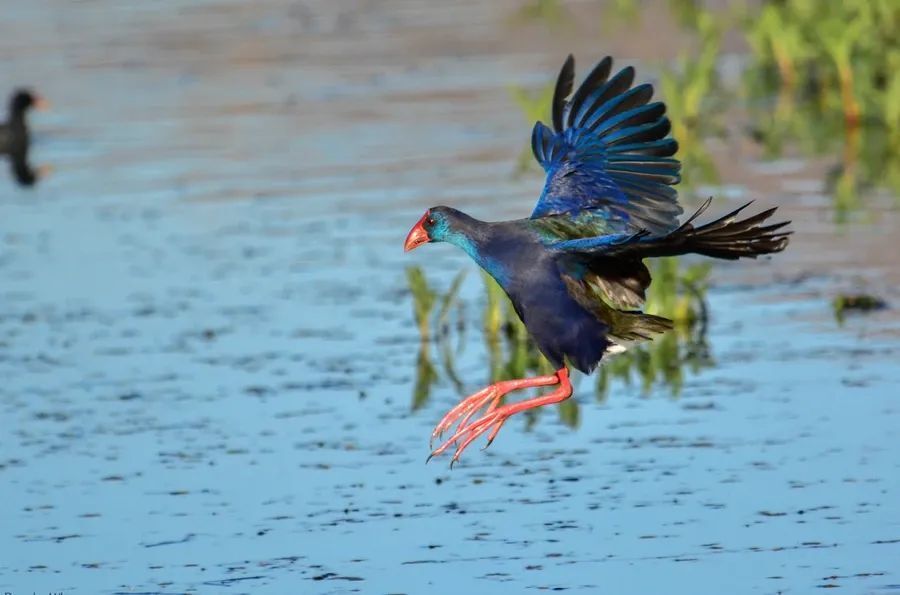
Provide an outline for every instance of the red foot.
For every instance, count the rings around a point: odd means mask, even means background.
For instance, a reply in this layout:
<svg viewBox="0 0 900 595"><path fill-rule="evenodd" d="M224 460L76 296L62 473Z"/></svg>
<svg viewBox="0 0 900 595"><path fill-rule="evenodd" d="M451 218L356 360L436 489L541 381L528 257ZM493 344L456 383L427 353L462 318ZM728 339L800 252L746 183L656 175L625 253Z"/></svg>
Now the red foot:
<svg viewBox="0 0 900 595"><path fill-rule="evenodd" d="M483 389L464 399L454 407L442 418L433 431L431 438L431 443L451 427L456 421L465 416L456 429L462 429L473 414L490 402L489 411L493 410L501 398L508 393L515 390L531 387L555 385L560 381L555 374L528 379L519 379L498 382Z"/></svg>
<svg viewBox="0 0 900 595"><path fill-rule="evenodd" d="M466 398L449 411L435 428L432 434L432 441L453 425L458 419L462 418L454 434L430 454L429 460L434 456L441 454L458 441L462 440L451 461L451 465L458 460L464 449L482 434L493 427L484 448L490 445L507 419L511 416L525 410L563 401L572 394L572 388L568 376L568 371L564 366L553 375L498 382ZM510 391L533 387L556 385L561 385L551 393L517 403L498 407L499 399ZM485 405L489 406L481 417L468 425L469 419Z"/></svg>

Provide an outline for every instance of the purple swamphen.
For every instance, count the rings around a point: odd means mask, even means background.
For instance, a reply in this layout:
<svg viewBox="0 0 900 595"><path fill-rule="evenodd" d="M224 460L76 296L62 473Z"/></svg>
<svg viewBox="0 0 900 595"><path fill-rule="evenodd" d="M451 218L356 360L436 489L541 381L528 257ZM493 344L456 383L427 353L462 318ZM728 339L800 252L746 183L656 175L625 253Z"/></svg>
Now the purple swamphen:
<svg viewBox="0 0 900 595"><path fill-rule="evenodd" d="M736 217L747 205L703 226L693 221L709 207L709 199L681 225L677 218L683 212L673 186L680 181L680 162L673 157L678 147L662 102L650 102L653 91L651 84L632 85L636 71L629 66L612 75L612 59L608 56L598 63L573 95L574 59L570 54L558 77L552 104L552 129L537 121L532 134L532 150L548 177L531 218L486 223L450 207L431 207L411 229L405 241L406 252L428 242L448 242L463 249L502 286L540 351L558 371L552 375L498 382L464 399L446 414L433 431L432 441L459 422L451 436L430 454L435 456L456 445L451 465L474 440L488 431L488 446L509 417L524 410L563 401L572 395L568 366L590 374L605 355L619 352L672 328L671 320L641 312L651 277L642 259L694 253L727 260L783 251L790 233L781 229L790 222L763 225L776 208L740 220ZM520 402L500 405L501 397L516 389L555 386L553 392Z"/></svg>

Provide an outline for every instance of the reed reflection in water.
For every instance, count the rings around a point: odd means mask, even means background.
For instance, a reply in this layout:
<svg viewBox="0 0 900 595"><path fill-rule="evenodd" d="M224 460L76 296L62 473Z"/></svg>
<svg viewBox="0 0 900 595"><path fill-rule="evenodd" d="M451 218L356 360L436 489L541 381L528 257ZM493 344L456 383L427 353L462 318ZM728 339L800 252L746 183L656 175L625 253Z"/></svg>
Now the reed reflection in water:
<svg viewBox="0 0 900 595"><path fill-rule="evenodd" d="M456 360L470 347L470 342L480 339L488 359L491 382L553 373L552 367L538 351L504 292L488 274L482 272L483 298L471 304L459 296L467 271L458 272L445 292L435 289L420 266L407 267L407 284L413 299L413 316L420 338L411 408L415 411L427 403L435 386L446 379L461 396L467 393L466 385L457 373ZM707 281L710 269L709 264L686 264L676 258L663 258L650 264L653 281L647 293L647 312L673 319L674 329L653 340L633 347L624 353L609 357L595 373L594 395L601 402L614 390L617 382L623 385L639 385L642 394L647 395L658 388L675 397L681 392L686 372L694 374L714 364L706 340L706 303ZM577 427L579 416L577 399L569 399L557 406L561 421L570 427ZM528 411L527 426L534 425L540 413ZM481 379L469 379L469 384L482 384ZM478 318L467 313L480 309Z"/></svg>

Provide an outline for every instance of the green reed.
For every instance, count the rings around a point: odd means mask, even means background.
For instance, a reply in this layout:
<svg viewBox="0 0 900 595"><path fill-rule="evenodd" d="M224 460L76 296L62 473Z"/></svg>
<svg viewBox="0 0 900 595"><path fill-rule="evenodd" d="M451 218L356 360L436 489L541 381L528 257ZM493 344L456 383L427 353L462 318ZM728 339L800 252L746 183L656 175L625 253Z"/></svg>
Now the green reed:
<svg viewBox="0 0 900 595"><path fill-rule="evenodd" d="M753 52L757 67L775 72L778 85L803 94L815 96L822 107L834 106L840 109L848 126L857 126L863 118L876 119L896 126L897 84L893 81L900 45L897 32L900 27L900 4L893 0L847 0L840 2L820 2L816 0L794 0L787 2L768 0L756 11L747 8L740 24Z"/></svg>

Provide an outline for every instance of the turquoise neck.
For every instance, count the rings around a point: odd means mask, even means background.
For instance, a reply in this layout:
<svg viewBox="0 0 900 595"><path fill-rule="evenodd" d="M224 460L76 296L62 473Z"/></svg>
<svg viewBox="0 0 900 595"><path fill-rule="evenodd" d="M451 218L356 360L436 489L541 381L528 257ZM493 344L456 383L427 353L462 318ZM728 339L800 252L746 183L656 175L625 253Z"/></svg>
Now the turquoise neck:
<svg viewBox="0 0 900 595"><path fill-rule="evenodd" d="M458 231L453 231L445 235L445 241L454 245L460 248L465 252L483 269L487 272L503 287L508 281L508 276L507 272L500 262L483 254L473 239Z"/></svg>

